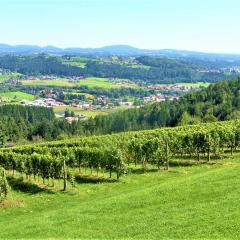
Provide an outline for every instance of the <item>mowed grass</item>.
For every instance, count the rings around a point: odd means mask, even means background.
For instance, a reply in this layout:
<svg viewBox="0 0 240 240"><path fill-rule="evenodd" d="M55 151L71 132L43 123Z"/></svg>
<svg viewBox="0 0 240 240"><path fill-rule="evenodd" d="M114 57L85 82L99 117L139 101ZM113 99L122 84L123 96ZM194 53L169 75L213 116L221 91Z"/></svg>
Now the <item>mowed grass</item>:
<svg viewBox="0 0 240 240"><path fill-rule="evenodd" d="M240 155L238 154L227 160L221 160L216 164L206 164L189 167L172 167L169 172L163 171L150 171L144 174L134 173L122 178L120 182L111 183L107 182L98 184L86 183L77 184L76 189L66 193L50 193L46 191L30 192L13 191L12 198L21 201L21 207L16 207L0 209L0 238L5 239L25 238L34 239L70 239L74 238L83 239L240 239L240 190L239 186L240 180Z"/></svg>
<svg viewBox="0 0 240 240"><path fill-rule="evenodd" d="M18 100L16 101L22 100L24 100L22 99L30 101L34 100L35 96L31 94L26 93L18 91L14 92L0 92L0 97L7 98L9 100Z"/></svg>

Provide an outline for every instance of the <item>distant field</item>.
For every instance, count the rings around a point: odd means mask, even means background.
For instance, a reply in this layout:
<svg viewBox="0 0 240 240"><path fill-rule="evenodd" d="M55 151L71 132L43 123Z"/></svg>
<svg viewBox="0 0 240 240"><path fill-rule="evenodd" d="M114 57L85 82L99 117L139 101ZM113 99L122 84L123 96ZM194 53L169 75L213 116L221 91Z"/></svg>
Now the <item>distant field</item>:
<svg viewBox="0 0 240 240"><path fill-rule="evenodd" d="M112 82L107 78L102 78L90 77L85 79L84 79L75 84L78 86L87 86L91 88L95 88L97 87L107 89L119 88L124 87L135 88L138 86L134 84L128 84L120 85Z"/></svg>
<svg viewBox="0 0 240 240"><path fill-rule="evenodd" d="M95 97L91 94L82 92L70 92L69 94L83 95L85 95L86 98L90 98Z"/></svg>
<svg viewBox="0 0 240 240"><path fill-rule="evenodd" d="M64 60L63 63L68 65L75 66L82 68L84 68L86 64L86 62L90 60L89 58L83 57L70 57L72 58L68 60Z"/></svg>
<svg viewBox="0 0 240 240"><path fill-rule="evenodd" d="M176 85L191 87L205 87L205 88L209 86L210 84L211 83L203 82L187 83L183 83L179 82L181 83L167 84L155 84L161 86Z"/></svg>
<svg viewBox="0 0 240 240"><path fill-rule="evenodd" d="M72 111L76 114L82 114L88 117L88 118L93 117L93 118L97 116L98 115L106 115L120 110L129 108L130 107L123 106L112 109L108 109L90 110L85 110L70 106L55 106L57 107L53 107L54 112L58 114L68 109L68 110Z"/></svg>
<svg viewBox="0 0 240 240"><path fill-rule="evenodd" d="M19 74L14 74L10 75L0 75L0 82L3 82L11 78L13 78L19 76Z"/></svg>
<svg viewBox="0 0 240 240"><path fill-rule="evenodd" d="M23 80L22 83L23 85L40 86L75 86L75 84L74 83L69 81L68 79L60 78L56 80Z"/></svg>
<svg viewBox="0 0 240 240"><path fill-rule="evenodd" d="M72 66L75 66L83 68L85 67L86 63L82 62L76 62L73 61L66 63Z"/></svg>
<svg viewBox="0 0 240 240"><path fill-rule="evenodd" d="M178 83L178 85L186 86L193 87L207 87L211 84L210 83L202 82L197 82L195 83Z"/></svg>
<svg viewBox="0 0 240 240"><path fill-rule="evenodd" d="M90 88L98 88L111 89L124 87L127 88L137 88L137 85L133 84L127 84L121 85L111 82L110 82L108 78L102 78L90 77L85 79L77 81L70 81L69 79L59 78L56 80L23 80L22 83L23 85L40 86L67 86L71 87L72 86L86 86Z"/></svg>
<svg viewBox="0 0 240 240"><path fill-rule="evenodd" d="M112 81L107 78L89 77L84 79L75 81L64 78L58 78L55 80L22 80L22 84L24 85L35 86L57 86L61 87L63 86L68 87L81 86L85 86L91 88L97 88L108 89L131 88L140 88L137 84L131 83L118 84L118 83ZM211 84L210 83L202 82L198 82L194 83L177 83L178 85L192 87L207 87ZM169 85L167 84L157 84L160 85ZM134 65L133 65L132 67L139 67ZM139 66L140 67L145 67L141 65L140 65ZM118 81L121 82L120 78Z"/></svg>
<svg viewBox="0 0 240 240"><path fill-rule="evenodd" d="M142 65L138 64L140 65L127 65L128 67L135 68L149 69L152 68L150 66Z"/></svg>
<svg viewBox="0 0 240 240"><path fill-rule="evenodd" d="M16 92L0 92L0 97L7 98L9 100L18 100L16 101L22 100L24 100L22 99L30 101L34 100L35 96L30 94L18 91Z"/></svg>

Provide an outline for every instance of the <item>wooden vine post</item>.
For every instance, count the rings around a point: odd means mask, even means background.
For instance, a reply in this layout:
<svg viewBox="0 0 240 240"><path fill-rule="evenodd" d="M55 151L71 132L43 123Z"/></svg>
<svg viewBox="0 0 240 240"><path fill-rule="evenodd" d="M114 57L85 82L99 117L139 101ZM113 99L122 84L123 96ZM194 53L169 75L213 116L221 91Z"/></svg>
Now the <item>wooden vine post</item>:
<svg viewBox="0 0 240 240"><path fill-rule="evenodd" d="M167 139L166 144L166 170L169 170L169 144Z"/></svg>
<svg viewBox="0 0 240 240"><path fill-rule="evenodd" d="M66 191L67 189L67 172L66 163L64 159L63 164L63 178L64 184L63 191Z"/></svg>
<svg viewBox="0 0 240 240"><path fill-rule="evenodd" d="M208 134L208 160L209 162L211 157L210 154L210 149L211 151L210 146L211 142L210 144L211 138L210 134Z"/></svg>

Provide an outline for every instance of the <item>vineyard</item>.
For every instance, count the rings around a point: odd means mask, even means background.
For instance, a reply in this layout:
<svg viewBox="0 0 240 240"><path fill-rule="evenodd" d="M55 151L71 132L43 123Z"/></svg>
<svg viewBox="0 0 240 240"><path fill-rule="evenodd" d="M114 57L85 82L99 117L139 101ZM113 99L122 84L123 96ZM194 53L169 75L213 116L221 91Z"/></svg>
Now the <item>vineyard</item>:
<svg viewBox="0 0 240 240"><path fill-rule="evenodd" d="M67 140L42 143L10 148L3 148L0 152L0 165L6 170L7 175L14 176L25 177L31 181L41 181L45 185L50 183L54 186L56 180L63 183L62 189L66 190L69 182L73 187L75 183L75 177L84 173L88 169L91 174L99 175L108 173L110 178L114 177L118 179L123 175L130 173L132 166L139 166L144 173L148 168L152 168L168 170L171 165L175 164L180 160L191 158L197 161L203 161L217 160L222 158L228 153L232 153L240 145L240 121L229 121L225 122L220 122L172 128L164 128L160 129L135 132L131 132L101 136L85 137Z"/></svg>

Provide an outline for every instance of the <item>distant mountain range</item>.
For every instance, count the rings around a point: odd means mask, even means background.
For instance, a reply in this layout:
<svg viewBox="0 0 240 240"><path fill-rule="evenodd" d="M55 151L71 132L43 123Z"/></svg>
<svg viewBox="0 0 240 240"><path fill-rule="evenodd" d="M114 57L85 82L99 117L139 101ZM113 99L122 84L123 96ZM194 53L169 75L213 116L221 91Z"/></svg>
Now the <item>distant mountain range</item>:
<svg viewBox="0 0 240 240"><path fill-rule="evenodd" d="M6 44L0 44L0 54L10 54L8 53L17 54L33 54L46 53L60 55L85 55L106 56L110 55L133 56L154 56L165 57L188 58L195 58L203 60L211 60L222 61L220 60L229 61L240 61L240 55L234 54L227 54L207 53L179 50L169 49L155 50L141 49L126 45L118 45L108 46L100 48L59 48L52 46L41 47L33 45L16 45L14 46Z"/></svg>

